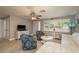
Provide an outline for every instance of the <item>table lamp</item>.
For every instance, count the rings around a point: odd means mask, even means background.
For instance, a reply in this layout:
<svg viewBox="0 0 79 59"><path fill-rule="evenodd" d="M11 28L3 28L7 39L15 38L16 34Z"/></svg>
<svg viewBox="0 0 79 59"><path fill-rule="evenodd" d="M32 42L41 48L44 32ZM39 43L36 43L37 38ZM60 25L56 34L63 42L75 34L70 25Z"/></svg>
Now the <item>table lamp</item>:
<svg viewBox="0 0 79 59"><path fill-rule="evenodd" d="M74 30L75 30L77 24L75 20L70 20L68 24L68 25L70 29L70 32L72 35L73 31Z"/></svg>

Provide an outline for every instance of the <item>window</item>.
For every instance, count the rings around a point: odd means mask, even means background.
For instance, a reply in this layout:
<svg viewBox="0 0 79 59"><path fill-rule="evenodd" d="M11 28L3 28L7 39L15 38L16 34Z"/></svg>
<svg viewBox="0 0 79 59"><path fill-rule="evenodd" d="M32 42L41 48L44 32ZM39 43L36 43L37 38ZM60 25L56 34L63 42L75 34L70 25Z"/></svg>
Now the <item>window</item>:
<svg viewBox="0 0 79 59"><path fill-rule="evenodd" d="M69 32L70 31L68 25L68 21L69 23L70 19L57 19L53 20L45 20L44 23L44 31L54 31L54 28L56 32Z"/></svg>

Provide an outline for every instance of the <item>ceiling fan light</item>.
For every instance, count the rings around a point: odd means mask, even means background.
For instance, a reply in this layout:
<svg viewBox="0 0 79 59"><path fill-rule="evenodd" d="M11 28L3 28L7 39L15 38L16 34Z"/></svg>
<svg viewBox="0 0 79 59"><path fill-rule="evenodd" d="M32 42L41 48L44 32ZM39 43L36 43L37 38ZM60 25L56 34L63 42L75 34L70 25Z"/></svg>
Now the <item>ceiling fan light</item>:
<svg viewBox="0 0 79 59"><path fill-rule="evenodd" d="M32 17L32 20L36 20L36 17Z"/></svg>

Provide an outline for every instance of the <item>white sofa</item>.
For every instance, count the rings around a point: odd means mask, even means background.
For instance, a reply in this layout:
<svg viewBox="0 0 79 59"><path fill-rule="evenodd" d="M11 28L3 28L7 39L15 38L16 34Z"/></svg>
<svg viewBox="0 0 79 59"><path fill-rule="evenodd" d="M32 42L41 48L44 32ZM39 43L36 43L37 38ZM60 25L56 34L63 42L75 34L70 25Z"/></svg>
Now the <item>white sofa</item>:
<svg viewBox="0 0 79 59"><path fill-rule="evenodd" d="M74 33L71 35L62 34L62 37L61 44L53 42L49 42L49 41L45 43L43 43L45 44L41 46L40 49L37 50L36 53L54 53L52 52L56 53L60 53L58 52L63 53L78 53L79 51L79 33Z"/></svg>
<svg viewBox="0 0 79 59"><path fill-rule="evenodd" d="M79 52L79 44L78 46L79 42L78 44L79 40L78 38L79 36L78 37L79 33L74 33L71 35L67 35L63 34L62 37L61 44L61 48L62 52L74 52L72 53L77 52Z"/></svg>

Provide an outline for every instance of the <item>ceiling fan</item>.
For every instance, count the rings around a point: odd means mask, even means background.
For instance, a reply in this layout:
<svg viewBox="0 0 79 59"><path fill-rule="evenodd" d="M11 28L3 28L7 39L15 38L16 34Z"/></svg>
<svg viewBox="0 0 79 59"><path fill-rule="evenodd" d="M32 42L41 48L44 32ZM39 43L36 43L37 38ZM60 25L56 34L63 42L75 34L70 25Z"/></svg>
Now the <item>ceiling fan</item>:
<svg viewBox="0 0 79 59"><path fill-rule="evenodd" d="M41 15L36 15L36 13L34 12L31 13L32 19L32 20L41 19L39 18L43 16Z"/></svg>

